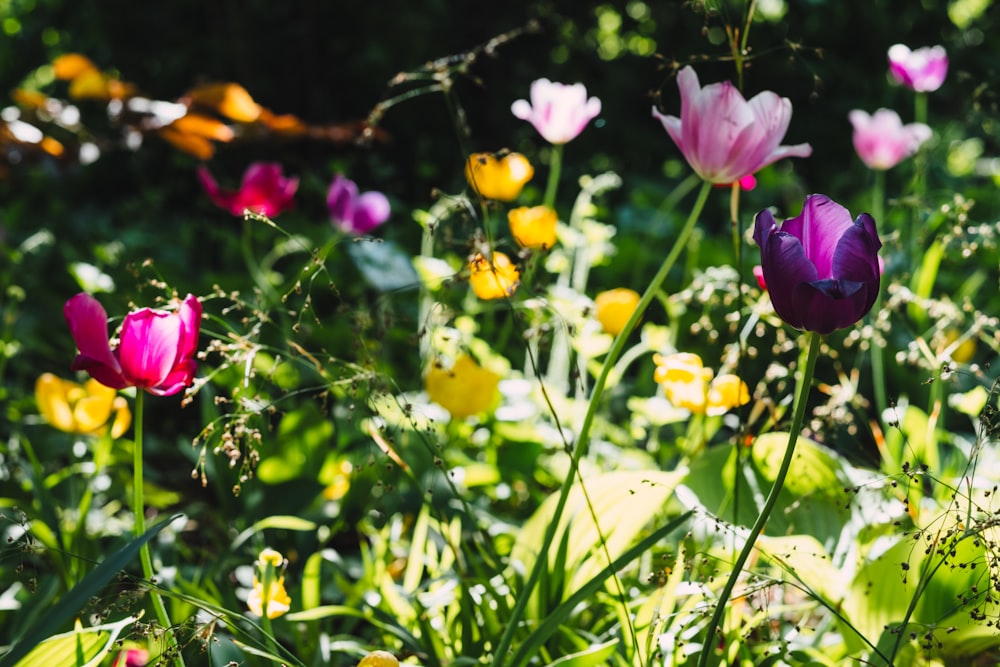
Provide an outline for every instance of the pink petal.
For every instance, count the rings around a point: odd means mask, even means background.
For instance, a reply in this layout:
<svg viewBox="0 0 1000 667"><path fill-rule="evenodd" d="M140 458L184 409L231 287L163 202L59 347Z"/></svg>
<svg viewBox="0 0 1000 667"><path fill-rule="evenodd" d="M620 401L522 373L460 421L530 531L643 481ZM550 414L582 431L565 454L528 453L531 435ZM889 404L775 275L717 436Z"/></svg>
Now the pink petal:
<svg viewBox="0 0 1000 667"><path fill-rule="evenodd" d="M80 293L69 299L64 306L64 315L80 354L74 359L71 368L88 372L92 377L107 386L118 389L126 387L127 383L121 372L121 368L109 345L107 314L102 305L93 297L85 293Z"/></svg>
<svg viewBox="0 0 1000 667"><path fill-rule="evenodd" d="M122 327L119 357L123 374L133 385L144 388L155 387L163 383L171 372L179 355L179 346L182 335L182 320L176 314L144 308L127 315Z"/></svg>

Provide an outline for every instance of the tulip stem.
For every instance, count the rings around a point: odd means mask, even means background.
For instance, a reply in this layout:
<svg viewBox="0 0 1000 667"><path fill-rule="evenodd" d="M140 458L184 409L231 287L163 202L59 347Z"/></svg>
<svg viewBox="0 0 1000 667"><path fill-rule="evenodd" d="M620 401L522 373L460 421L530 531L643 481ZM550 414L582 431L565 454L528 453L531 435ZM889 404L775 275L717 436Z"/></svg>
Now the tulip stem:
<svg viewBox="0 0 1000 667"><path fill-rule="evenodd" d="M519 628L529 601L547 563L549 553L581 461L587 450L589 433L609 377L615 365L625 348L629 336L656 295L680 254L685 247L706 202L712 185L704 181L696 201L682 229L675 239L673 246L641 297L634 311L620 333L616 337L604 360L587 405L587 410L580 427L570 456L569 469L564 477L553 516L553 520L549 522L536 560L523 587L518 593L515 605L494 651L492 666L497 667L506 663L514 634Z"/></svg>
<svg viewBox="0 0 1000 667"><path fill-rule="evenodd" d="M800 361L804 358L796 387L793 416L789 434L788 445L771 489L759 514L734 565L733 569L720 595L705 634L705 640L698 662L698 667L706 667L712 654L718 630L734 587L742 572L743 568L777 501L792 461L798 437L804 421L808 396L822 339L820 335L814 332L808 332L806 336L808 340L808 347Z"/></svg>
<svg viewBox="0 0 1000 667"><path fill-rule="evenodd" d="M561 173L563 144L553 144L550 154L549 173L546 189L544 196L543 204L550 209L555 209L556 194Z"/></svg>
<svg viewBox="0 0 1000 667"><path fill-rule="evenodd" d="M886 381L884 357L884 346L876 344L871 346L872 360L873 387L877 416L879 423L888 405L886 390ZM874 169L875 184L873 190L873 197L871 214L877 223L885 226L884 212L885 170ZM878 294L871 315L872 326L876 328L881 308L882 297L881 290L881 276L880 276Z"/></svg>
<svg viewBox="0 0 1000 667"><path fill-rule="evenodd" d="M143 463L143 438L144 390L136 387L134 430L133 459L133 509L135 517L135 531L138 538L145 533ZM148 542L144 542L140 548L140 559L144 578L150 586L149 595L158 621L163 628L166 651L173 654L173 664L183 666L184 661L172 630L171 624L162 599L155 589L151 556Z"/></svg>

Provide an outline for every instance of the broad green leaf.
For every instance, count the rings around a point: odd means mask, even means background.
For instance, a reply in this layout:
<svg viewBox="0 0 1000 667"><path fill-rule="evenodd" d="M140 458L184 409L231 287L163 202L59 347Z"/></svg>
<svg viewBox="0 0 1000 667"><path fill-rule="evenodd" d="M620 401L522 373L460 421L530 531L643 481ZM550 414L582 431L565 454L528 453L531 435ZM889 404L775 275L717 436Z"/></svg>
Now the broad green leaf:
<svg viewBox="0 0 1000 667"><path fill-rule="evenodd" d="M358 239L346 246L349 255L368 283L377 290L384 292L419 287L420 279L409 257L397 243L377 239Z"/></svg>
<svg viewBox="0 0 1000 667"><path fill-rule="evenodd" d="M113 648L122 630L132 625L140 616L126 617L118 622L84 628L77 619L75 630L50 637L39 644L17 663L15 667L59 667L63 666L96 667Z"/></svg>
<svg viewBox="0 0 1000 667"><path fill-rule="evenodd" d="M810 535L792 535L781 537L760 537L757 543L765 558L784 572L788 578L798 581L814 594L834 607L838 606L851 583L843 571L833 565L827 552L817 539Z"/></svg>
<svg viewBox="0 0 1000 667"><path fill-rule="evenodd" d="M548 667L591 667L608 664L608 660L620 644L620 640L613 640L602 644L596 645L582 651L559 658L550 663Z"/></svg>
<svg viewBox="0 0 1000 667"><path fill-rule="evenodd" d="M682 477L682 473L659 471L616 471L586 479L586 490L593 507L593 515L579 483L572 488L556 533L554 544L565 542L565 551L550 550L548 571L561 571L565 580L563 600L604 568L607 563L604 548L614 560L633 542L656 515L662 512ZM546 529L551 522L558 498L554 494L544 501L537 511L524 525L512 551L512 559L530 570L540 550ZM602 546L602 535L606 546Z"/></svg>
<svg viewBox="0 0 1000 667"><path fill-rule="evenodd" d="M16 664L36 646L50 636L62 625L87 605L92 597L98 594L119 572L136 559L142 546L150 540L180 515L176 515L157 524L103 561L64 596L19 638L14 643L9 652L0 657L0 667L8 667Z"/></svg>

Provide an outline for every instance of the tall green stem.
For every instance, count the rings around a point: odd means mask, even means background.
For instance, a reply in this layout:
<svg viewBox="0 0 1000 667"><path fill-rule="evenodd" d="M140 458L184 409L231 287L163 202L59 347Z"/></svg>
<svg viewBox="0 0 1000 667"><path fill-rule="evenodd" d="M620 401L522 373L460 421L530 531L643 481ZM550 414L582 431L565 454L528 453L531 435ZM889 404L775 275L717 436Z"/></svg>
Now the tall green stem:
<svg viewBox="0 0 1000 667"><path fill-rule="evenodd" d="M873 386L878 419L880 421L888 405L886 390L886 383L884 353L884 345L871 345L872 360ZM874 172L875 180L871 213L877 224L885 226L884 213L885 172L877 168ZM875 327L881 311L882 292L880 284L876 301L870 316L873 325Z"/></svg>
<svg viewBox="0 0 1000 667"><path fill-rule="evenodd" d="M707 667L710 656L715 652L711 649L715 644L716 635L734 587L742 572L743 568L777 501L792 461L798 437L804 420L808 396L822 339L820 335L810 331L806 336L808 340L808 347L805 353L805 361L798 379L795 396L793 417L790 429L788 445L770 492L749 534L730 575L721 593L714 612L706 631L704 644L699 658L698 667Z"/></svg>
<svg viewBox="0 0 1000 667"><path fill-rule="evenodd" d="M624 350L628 337L657 293L687 242L704 206L711 188L711 183L704 182L690 214L667 256L645 290L635 310L623 329L615 339L605 358L588 403L587 410L578 432L576 444L571 453L570 466L562 484L552 521L548 525L536 560L524 586L517 596L517 601L495 650L492 664L497 667L503 664L529 601L545 567L552 544L581 460L587 450L589 433L608 379L617 361Z"/></svg>
<svg viewBox="0 0 1000 667"><path fill-rule="evenodd" d="M135 534L140 538L145 532L143 456L143 437L144 391L138 387L136 391L133 456L133 509L135 517ZM157 619L164 631L164 639L167 650L174 654L174 664L183 666L184 662L172 630L171 623L162 599L152 586L153 570L149 546L148 542L144 542L140 549L140 558L144 579L151 584L149 594Z"/></svg>
<svg viewBox="0 0 1000 667"><path fill-rule="evenodd" d="M556 194L561 173L561 169L563 144L554 144L550 153L549 175L543 203L546 207L555 209Z"/></svg>

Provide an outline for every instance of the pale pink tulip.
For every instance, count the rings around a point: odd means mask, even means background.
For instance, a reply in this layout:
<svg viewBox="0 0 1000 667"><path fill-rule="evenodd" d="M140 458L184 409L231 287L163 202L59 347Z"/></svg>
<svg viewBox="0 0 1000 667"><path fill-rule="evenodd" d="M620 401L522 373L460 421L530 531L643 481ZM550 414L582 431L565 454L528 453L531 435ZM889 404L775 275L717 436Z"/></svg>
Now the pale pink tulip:
<svg viewBox="0 0 1000 667"><path fill-rule="evenodd" d="M913 155L932 135L930 127L922 123L903 124L898 114L894 111L882 108L871 115L861 110L852 110L849 114L849 119L853 126L853 144L861 160L871 169L884 170L892 168L904 159Z"/></svg>
<svg viewBox="0 0 1000 667"><path fill-rule="evenodd" d="M942 85L948 71L948 59L946 51L942 46L925 47L912 50L904 44L895 44L888 49L888 57L891 74L896 81L918 92L929 92L937 90Z"/></svg>
<svg viewBox="0 0 1000 667"><path fill-rule="evenodd" d="M543 78L533 82L530 89L531 102L521 99L514 102L511 107L511 111L517 118L531 122L542 137L552 144L565 144L578 136L590 121L600 113L602 107L600 99L593 97L588 99L585 86L579 83L570 85L550 81Z"/></svg>

